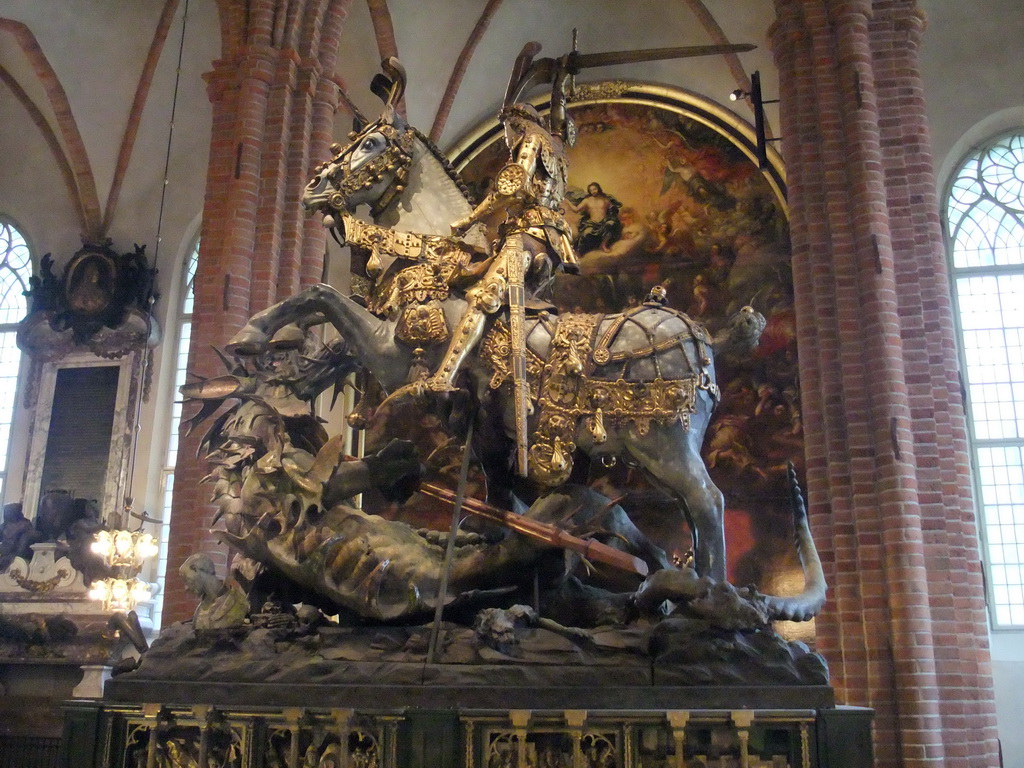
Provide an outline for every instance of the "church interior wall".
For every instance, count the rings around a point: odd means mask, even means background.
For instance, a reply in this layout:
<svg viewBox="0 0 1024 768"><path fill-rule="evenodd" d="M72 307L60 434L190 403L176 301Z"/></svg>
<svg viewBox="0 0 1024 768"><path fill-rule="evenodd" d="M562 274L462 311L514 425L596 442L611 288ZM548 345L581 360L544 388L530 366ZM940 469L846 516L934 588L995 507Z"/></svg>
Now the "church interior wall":
<svg viewBox="0 0 1024 768"><path fill-rule="evenodd" d="M936 180L941 200L957 167L971 149L987 138L1024 126L1024 84L1004 75L1024 67L1024 50L1015 42L1024 32L1024 15L1010 2L985 3L983 8L933 2L923 4L929 22L921 54L921 62L935 162ZM1019 719L1024 704L1019 695L1024 677L1024 631L995 630L990 637L997 712L1005 766L1024 765L1024 738L1009 724Z"/></svg>
<svg viewBox="0 0 1024 768"><path fill-rule="evenodd" d="M153 352L152 396L141 409L132 483L137 507L155 511L162 504L160 482L168 431L167 412L176 395L168 378L177 358L173 343L182 264L201 231L214 110L204 76L224 55L218 7L237 3L190 0L181 75L174 77L185 2L177 4L146 103L138 118L136 146L125 168L118 206L102 233L122 252L144 242L159 271L155 314L166 338ZM91 0L78 9L71 34L65 14L51 13L34 0L0 0L0 64L42 108L42 119L56 127L68 119L56 113L46 79L33 76L22 37L25 27L54 68L50 80L63 86L94 175L95 196L101 211L109 193L140 70L159 20L159 4L126 4L110 0ZM556 13L536 0L508 0L499 7L471 63L440 138L441 147L449 147L469 129L494 115L512 61L526 39L540 39L548 55L565 49L575 25L584 50L612 50L705 43L709 32L697 24L689 6L708 7L729 42L756 42L758 49L742 58L745 71L761 70L765 95L779 92L778 73L767 37L776 12L768 0L746 0L736 3L621 3L602 0L562 0ZM939 197L960 159L980 140L1006 129L1024 126L1024 57L1024 17L1017 0L985 0L981 4L922 0L917 4L928 18L921 48L921 63ZM83 227L52 151L22 103L0 98L0 148L5 158L0 175L0 214L10 217L25 234L36 258L51 251L59 271L81 244ZM411 75L406 99L409 121L428 130L462 44L476 23L482 4L473 0L453 0L442 11L420 0L393 0L390 4L396 46ZM1005 768L1024 768L1024 738L1015 727L1024 707L1024 632L993 632L991 646L996 707ZM337 74L355 104L371 115L380 109L366 86L378 69L380 55L367 2L351 1L341 31ZM603 71L600 79L626 77L690 89L725 103L737 80L728 62L719 59L655 64ZM23 486L32 412L17 405L4 502L17 500ZM347 254L329 242L327 275L335 282L346 267ZM44 678L22 677L6 684L9 696ZM341 108L334 126L336 140L344 139L350 116ZM769 126L777 133L781 123L777 103L767 106ZM55 140L72 159L76 150L60 132ZM176 109L173 140L167 150L171 105ZM223 327L210 332L225 342L235 328ZM110 67L111 51L127 66ZM741 120L752 120L751 113L734 106ZM168 150L170 158L165 186L163 168Z"/></svg>

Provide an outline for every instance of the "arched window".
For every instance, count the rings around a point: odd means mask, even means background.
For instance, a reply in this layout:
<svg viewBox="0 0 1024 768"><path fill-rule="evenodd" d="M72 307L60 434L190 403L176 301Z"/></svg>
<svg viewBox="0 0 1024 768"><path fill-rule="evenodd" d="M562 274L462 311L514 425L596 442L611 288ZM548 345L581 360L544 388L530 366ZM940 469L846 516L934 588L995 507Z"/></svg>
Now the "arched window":
<svg viewBox="0 0 1024 768"><path fill-rule="evenodd" d="M952 182L946 203L946 224L952 264L952 276L959 317L977 502L981 516L991 616L994 628L1024 627L1024 129L991 140L966 158Z"/></svg>
<svg viewBox="0 0 1024 768"><path fill-rule="evenodd" d="M21 353L16 344L16 334L18 323L27 315L27 302L25 294L32 271L30 250L22 234L8 221L0 219L0 500L6 488L6 478L12 421L16 399Z"/></svg>
<svg viewBox="0 0 1024 768"><path fill-rule="evenodd" d="M179 318L177 328L177 352L175 360L172 407L169 439L162 472L162 508L159 516L162 520L160 536L161 548L157 566L157 581L160 586L159 595L153 614L153 625L156 630L160 627L162 616L162 597L164 590L168 557L168 544L170 532L170 519L174 485L174 471L177 457L179 428L182 412L182 404L178 391L186 381L186 372L190 342L194 294L194 285L199 253L199 241L190 252L183 276Z"/></svg>

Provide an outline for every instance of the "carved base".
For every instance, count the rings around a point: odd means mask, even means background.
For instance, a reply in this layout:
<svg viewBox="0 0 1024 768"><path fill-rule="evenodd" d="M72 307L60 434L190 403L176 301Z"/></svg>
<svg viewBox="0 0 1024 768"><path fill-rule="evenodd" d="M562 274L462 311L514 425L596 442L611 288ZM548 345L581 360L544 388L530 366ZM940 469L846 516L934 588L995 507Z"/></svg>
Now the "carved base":
<svg viewBox="0 0 1024 768"><path fill-rule="evenodd" d="M111 700L139 702L153 684L176 693L166 699L186 703L295 705L295 689L330 685L346 691L345 695L327 693L332 706L359 706L376 701L375 691L390 685L404 706L422 706L429 697L423 690L424 685L459 689L462 706L564 706L587 701L586 707L625 706L623 695L636 707L672 706L671 698L645 698L649 691L679 689L686 692L687 706L832 706L826 662L801 643L789 643L771 631L717 631L701 621L672 619L656 624L594 630L587 639L574 639L546 628L517 627L501 646L486 643L470 628L447 623L439 636L439 664L426 664L430 625L407 627L342 627L331 625L308 631L243 627L195 632L187 622L166 628L143 657L139 669L113 678L106 691ZM734 691L739 698L705 701L692 695L698 689ZM221 686L227 693L224 699L209 698ZM768 699L750 694L756 691L774 691ZM547 698L537 699L540 690L548 690Z"/></svg>
<svg viewBox="0 0 1024 768"><path fill-rule="evenodd" d="M330 709L324 701L310 698L303 707L228 707L164 705L156 702L134 705L72 703L66 710L64 752L67 768L212 765L234 768L333 766L373 766L377 768L747 768L869 768L872 764L871 711L857 708L801 709L683 708L594 710L579 706L560 709L458 708L439 691L432 707L395 707L387 690L379 691L374 707Z"/></svg>
<svg viewBox="0 0 1024 768"><path fill-rule="evenodd" d="M72 690L72 696L77 699L100 699L103 695L104 684L110 677L112 667L105 665L86 665L82 666L83 674L81 682Z"/></svg>
<svg viewBox="0 0 1024 768"><path fill-rule="evenodd" d="M307 631L238 628L195 633L188 623L167 628L144 656L139 669L111 678L98 708L73 710L71 717L92 718L107 752L99 763L69 763L74 766L192 765L188 760L174 764L172 753L233 768L264 766L376 765L380 768L499 768L688 768L866 768L871 765L870 711L835 707L823 660L799 644L786 643L771 632L737 633L666 623L603 631L582 642L538 627L517 629L517 638L499 650L483 643L472 630L448 624L440 637L442 663L425 663L430 627L325 627ZM89 729L69 720L68 731Z"/></svg>

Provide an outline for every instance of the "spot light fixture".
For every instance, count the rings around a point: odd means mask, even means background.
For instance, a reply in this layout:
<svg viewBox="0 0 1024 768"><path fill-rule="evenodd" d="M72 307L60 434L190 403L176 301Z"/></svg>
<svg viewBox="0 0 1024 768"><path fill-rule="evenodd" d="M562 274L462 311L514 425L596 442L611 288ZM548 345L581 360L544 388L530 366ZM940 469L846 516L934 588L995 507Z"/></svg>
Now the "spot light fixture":
<svg viewBox="0 0 1024 768"><path fill-rule="evenodd" d="M759 170L766 170L769 166L767 155L767 143L780 140L780 137L768 139L765 135L765 125L764 104L778 103L779 99L764 100L762 96L760 77L759 71L754 71L751 75L751 90L735 89L729 95L729 99L734 102L743 99L749 99L754 112L754 123L757 146L756 156L758 161Z"/></svg>

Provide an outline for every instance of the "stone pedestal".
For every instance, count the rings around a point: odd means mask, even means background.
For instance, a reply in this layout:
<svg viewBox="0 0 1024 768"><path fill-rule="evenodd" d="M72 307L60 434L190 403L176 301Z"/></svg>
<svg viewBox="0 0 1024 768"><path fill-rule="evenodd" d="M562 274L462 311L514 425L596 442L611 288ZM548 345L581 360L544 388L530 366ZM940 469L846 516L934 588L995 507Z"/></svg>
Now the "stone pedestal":
<svg viewBox="0 0 1024 768"><path fill-rule="evenodd" d="M81 681L72 692L72 696L76 699L102 699L104 685L111 675L111 667L106 665L82 665L83 677Z"/></svg>
<svg viewBox="0 0 1024 768"><path fill-rule="evenodd" d="M480 643L471 630L448 625L441 636L441 663L425 662L427 627L322 628L306 632L240 629L196 633L186 624L167 629L136 670L110 679L101 702L72 702L66 713L66 749L69 768L210 764L241 768L372 765L381 768L599 768L869 768L871 711L836 706L819 656L768 633L739 642L728 632L707 633L703 663L697 660L694 635L679 643L667 642L663 626L621 630L580 643L541 629L524 630L518 644L500 651ZM701 678L701 668L719 682ZM757 664L748 656L756 648Z"/></svg>

